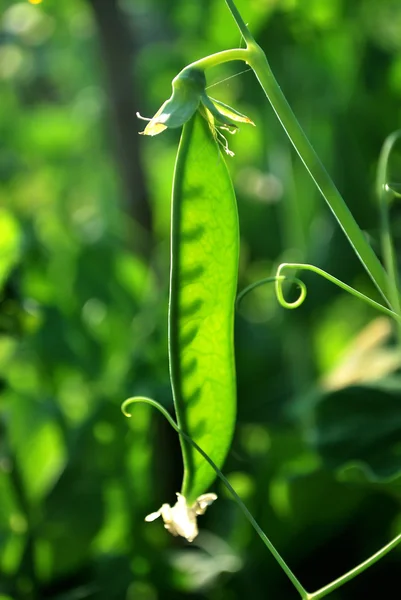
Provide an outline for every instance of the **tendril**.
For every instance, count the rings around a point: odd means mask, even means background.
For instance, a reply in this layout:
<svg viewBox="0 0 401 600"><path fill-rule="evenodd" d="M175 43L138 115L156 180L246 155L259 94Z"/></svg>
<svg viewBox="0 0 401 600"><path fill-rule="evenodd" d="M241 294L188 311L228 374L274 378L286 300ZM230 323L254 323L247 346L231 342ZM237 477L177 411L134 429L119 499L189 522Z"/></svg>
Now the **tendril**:
<svg viewBox="0 0 401 600"><path fill-rule="evenodd" d="M281 269L287 265L283 264L278 269L275 282L275 290L277 299L281 306L288 309L293 309L297 308L302 305L306 298L307 293L307 289L305 283L298 278L294 277L286 277L285 275L281 275ZM294 301L290 302L285 299L283 289L283 284L286 280L295 283L298 287L300 292L298 298Z"/></svg>
<svg viewBox="0 0 401 600"><path fill-rule="evenodd" d="M247 294L256 288L267 283L275 283L275 291L277 299L281 306L288 309L295 309L302 305L306 298L307 294L307 288L303 281L296 277L284 275L282 271L290 269L310 271L323 277L332 283L390 317L401 323L401 316L345 283L321 269L313 265L296 263L282 263L278 268L275 276L265 278L251 284L238 295L236 303L237 308ZM295 301L290 302L285 299L283 289L283 283L287 281L295 283L299 289L299 296Z"/></svg>

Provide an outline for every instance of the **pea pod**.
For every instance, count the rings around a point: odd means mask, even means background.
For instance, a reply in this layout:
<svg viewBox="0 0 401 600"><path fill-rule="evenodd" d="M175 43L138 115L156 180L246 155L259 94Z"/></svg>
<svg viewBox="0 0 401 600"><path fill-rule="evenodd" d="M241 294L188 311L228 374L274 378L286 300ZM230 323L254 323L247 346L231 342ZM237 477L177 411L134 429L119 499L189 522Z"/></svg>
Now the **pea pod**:
<svg viewBox="0 0 401 600"><path fill-rule="evenodd" d="M233 340L234 308L237 280L239 245L238 219L235 195L228 170L214 135L207 121L197 112L184 126L176 161L172 199L171 264L169 317L169 348L170 372L178 424L210 457L218 467L222 466L230 446L234 429L236 413L236 394ZM185 439L181 438L184 464L184 475L181 493L191 506L215 479L215 472Z"/></svg>

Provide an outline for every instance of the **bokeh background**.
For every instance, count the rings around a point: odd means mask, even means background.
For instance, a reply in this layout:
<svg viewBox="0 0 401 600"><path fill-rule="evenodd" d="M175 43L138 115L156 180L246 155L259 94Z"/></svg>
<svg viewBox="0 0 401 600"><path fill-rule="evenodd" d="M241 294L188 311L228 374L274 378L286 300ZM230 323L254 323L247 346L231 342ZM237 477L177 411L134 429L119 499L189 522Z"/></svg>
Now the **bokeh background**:
<svg viewBox="0 0 401 600"><path fill-rule="evenodd" d="M124 419L119 407L126 397L145 393L172 409L167 357L167 321L170 188L179 131L169 131L151 140L137 135L143 125L134 112L151 117L170 93L171 80L184 65L210 53L240 45L240 37L223 0L0 0L0 600L180 600L223 600L297 598L297 594L219 482L214 487L220 499L200 521L202 532L192 545L167 535L160 522L144 524L144 515L173 500L181 481L182 465L177 435L149 407L135 406L133 419ZM242 304L236 320L236 349L238 384L238 425L224 472L306 587L315 590L365 558L400 531L401 404L400 363L391 325L371 309L309 273L307 302L295 312L279 307L271 287L260 288ZM377 202L374 195L375 168L382 141L401 124L401 5L399 0L237 0L245 19L263 48L292 107L375 250L380 254ZM237 192L241 231L240 288L271 273L284 260L312 262L376 298L374 288L293 150L251 73L239 62L209 72L210 93L250 116L258 127L244 127L229 143L237 156L228 160ZM401 554L396 550L371 570L333 595L337 600L381 596L382 586L398 589ZM391 177L400 182L401 155L395 151L390 165ZM401 214L395 205L390 216L396 238L401 232Z"/></svg>

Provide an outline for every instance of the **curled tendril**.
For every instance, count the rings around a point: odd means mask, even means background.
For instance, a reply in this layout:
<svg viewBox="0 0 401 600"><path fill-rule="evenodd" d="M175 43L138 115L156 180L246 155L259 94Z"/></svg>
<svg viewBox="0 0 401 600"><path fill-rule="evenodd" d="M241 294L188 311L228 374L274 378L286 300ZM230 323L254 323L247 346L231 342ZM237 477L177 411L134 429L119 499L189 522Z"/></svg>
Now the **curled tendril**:
<svg viewBox="0 0 401 600"><path fill-rule="evenodd" d="M238 295L236 303L237 308L247 294L256 288L267 283L275 283L275 291L277 299L281 306L288 309L292 309L300 307L305 300L307 293L307 289L305 283L298 278L282 274L285 269L304 270L313 272L321 276L349 293L390 317L401 323L401 318L398 314L351 287L323 270L313 265L297 263L282 263L278 268L275 276L268 277L251 284ZM289 302L284 298L283 287L284 281L290 281L296 284L300 291L299 297L294 302Z"/></svg>
<svg viewBox="0 0 401 600"><path fill-rule="evenodd" d="M277 299L281 306L288 309L293 309L297 308L302 305L306 298L307 294L307 289L305 283L297 277L288 277L284 275L281 275L281 271L289 264L284 263L278 267L275 284L275 290ZM283 288L283 284L286 280L296 284L300 292L298 298L292 302L288 302L284 297Z"/></svg>
<svg viewBox="0 0 401 600"><path fill-rule="evenodd" d="M297 277L286 276L280 274L280 270L285 266L284 264L279 267L276 275L271 277L264 278L250 285L239 293L236 300L237 310L245 296L256 288L269 283L275 283L275 291L277 299L281 306L288 309L294 309L299 307L305 300L307 293L307 289L305 283ZM283 282L290 282L296 284L299 289L299 296L295 301L291 302L287 301L284 296L283 287Z"/></svg>

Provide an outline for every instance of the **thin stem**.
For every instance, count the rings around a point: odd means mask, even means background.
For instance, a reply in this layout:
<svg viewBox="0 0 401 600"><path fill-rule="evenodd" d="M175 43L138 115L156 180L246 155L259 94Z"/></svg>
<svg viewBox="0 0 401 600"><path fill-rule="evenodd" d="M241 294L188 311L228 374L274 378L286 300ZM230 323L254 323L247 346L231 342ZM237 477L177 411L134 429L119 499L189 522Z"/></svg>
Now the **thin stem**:
<svg viewBox="0 0 401 600"><path fill-rule="evenodd" d="M381 225L381 240L383 259L385 267L389 277L389 284L388 295L391 303L395 311L399 314L401 313L400 292L400 283L395 250L391 231L389 209L391 200L395 197L396 193L388 183L388 166L391 153L395 144L401 137L401 129L388 136L384 143L380 154L377 171L376 184L376 195L379 205ZM401 328L397 327L398 338L401 346Z"/></svg>
<svg viewBox="0 0 401 600"><path fill-rule="evenodd" d="M299 156L330 208L344 232L355 252L387 304L391 307L387 294L389 288L388 277L377 257L368 243L339 192L324 167L301 127L286 99L273 74L265 55L262 51L253 49L248 62L252 68L277 116Z"/></svg>
<svg viewBox="0 0 401 600"><path fill-rule="evenodd" d="M401 308L399 296L399 278L395 252L392 236L390 224L388 197L386 190L384 190L379 199L380 216L381 226L381 241L383 260L385 267L389 277L389 287L388 294L391 304L398 313L401 313Z"/></svg>
<svg viewBox="0 0 401 600"><path fill-rule="evenodd" d="M186 66L183 70L191 69L196 68L204 70L211 68L224 63L238 60L243 61L247 63L249 57L249 53L247 49L241 48L237 48L223 51L213 54L198 60Z"/></svg>
<svg viewBox="0 0 401 600"><path fill-rule="evenodd" d="M247 45L251 45L255 43L255 41L247 26L235 5L233 0L225 0L228 7L241 33L243 38Z"/></svg>
<svg viewBox="0 0 401 600"><path fill-rule="evenodd" d="M385 307L320 269L311 265L293 263L280 265L276 276L263 281L275 281L276 293L280 303L288 308L295 308L306 298L306 287L299 279L292 278L300 286L301 294L293 304L286 301L282 289L283 282L288 278L280 274L284 268L302 269L315 272L382 312L401 322L395 256L391 238L385 237L386 248L385 257L388 274L371 248L343 199L310 143L287 101L271 70L265 54L255 41L232 0L225 0L228 7L247 45L247 49L236 49L220 52L194 62L186 68L199 68L204 70L229 61L242 60L252 68L259 82L292 144L335 217L365 269L390 309ZM162 406L153 400L145 397L137 397L126 400L121 407L125 416L132 416L125 411L129 404L136 402L145 402L157 408L165 417L173 428L204 457L230 492L244 514L304 600L312 600L324 597L371 566L396 546L401 540L401 534L371 557L344 575L314 593L308 593L290 569L246 507L231 485L211 459L188 435L184 433ZM390 232L388 216L383 214L385 231ZM243 292L241 298L252 289L263 282L258 282ZM380 187L379 196L383 193Z"/></svg>
<svg viewBox="0 0 401 600"><path fill-rule="evenodd" d="M141 396L127 399L121 406L121 410L126 417L132 417L127 411L128 406L134 403L143 402L151 405L159 410L178 434L193 446L202 456L206 460L229 491L245 516L276 560L288 577L303 599L308 598L308 593L296 577L259 525L229 482L212 460L192 438L183 432L164 407L153 399Z"/></svg>
<svg viewBox="0 0 401 600"><path fill-rule="evenodd" d="M260 84L297 153L329 206L362 264L385 301L391 309L392 305L388 297L389 279L387 274L352 215L341 195L334 184L309 141L286 99L273 74L264 52L257 44L238 11L233 0L225 0L232 15L247 44L247 49L235 49L221 52L199 60L185 68L191 68L195 67L205 69L233 60L242 60L251 66Z"/></svg>
<svg viewBox="0 0 401 600"><path fill-rule="evenodd" d="M317 600L326 596L363 572L374 564L399 544L401 540L401 534L399 534L390 542L369 558L348 572L329 584L314 592L307 595L305 600Z"/></svg>

